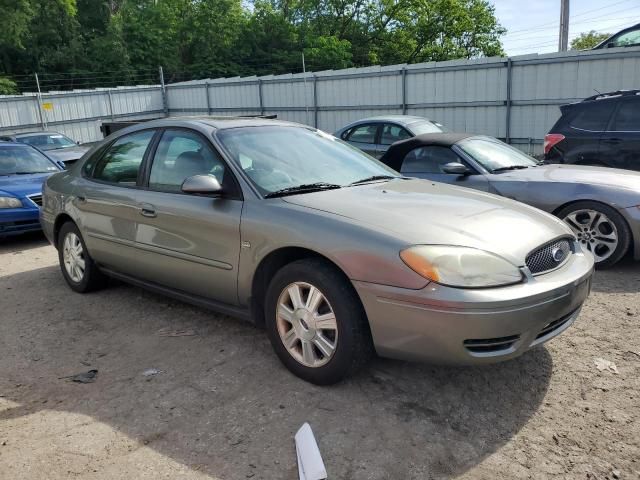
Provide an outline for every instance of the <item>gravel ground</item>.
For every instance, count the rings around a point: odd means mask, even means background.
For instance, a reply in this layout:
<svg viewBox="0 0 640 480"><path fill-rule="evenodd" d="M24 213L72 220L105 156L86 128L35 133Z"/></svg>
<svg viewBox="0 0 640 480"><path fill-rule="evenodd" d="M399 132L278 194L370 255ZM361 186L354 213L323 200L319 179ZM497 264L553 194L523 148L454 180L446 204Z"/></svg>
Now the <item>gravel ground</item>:
<svg viewBox="0 0 640 480"><path fill-rule="evenodd" d="M615 269L597 273L592 294L576 324L566 334L512 362L481 368L446 368L378 359L356 378L330 388L317 387L296 379L279 364L263 332L244 322L218 315L122 284L86 296L68 290L58 269L56 252L38 235L0 242L0 479L108 478L113 479L297 479L293 434L307 420L314 430L331 479L516 478L640 478L640 332L640 265L628 262ZM95 383L77 384L64 377L97 368ZM613 362L615 366L599 371L597 358ZM169 331L181 331L183 336L162 336ZM144 376L147 369L157 369L160 373Z"/></svg>

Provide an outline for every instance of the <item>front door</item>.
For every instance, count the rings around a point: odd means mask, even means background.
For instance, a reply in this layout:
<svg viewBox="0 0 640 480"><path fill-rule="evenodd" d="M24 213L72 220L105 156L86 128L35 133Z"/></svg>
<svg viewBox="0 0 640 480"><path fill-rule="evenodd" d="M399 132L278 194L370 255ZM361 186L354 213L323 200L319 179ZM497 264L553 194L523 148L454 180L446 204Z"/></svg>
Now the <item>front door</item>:
<svg viewBox="0 0 640 480"><path fill-rule="evenodd" d="M163 133L151 161L146 189L138 191L137 200L139 209L136 236L143 279L189 293L233 305L238 304L237 289L237 272L240 249L240 221L243 202L230 171L207 139L195 131L183 129L167 129ZM223 187L223 195L217 198L182 193L181 186L186 178L195 175L214 175Z"/></svg>
<svg viewBox="0 0 640 480"><path fill-rule="evenodd" d="M432 180L438 182L485 191L489 191L490 186L488 180L482 173L478 172L448 147L440 146L425 146L416 148L411 151L404 157L400 170L406 176L414 177ZM469 174L450 174L443 171L443 166L449 163L461 163L469 169Z"/></svg>

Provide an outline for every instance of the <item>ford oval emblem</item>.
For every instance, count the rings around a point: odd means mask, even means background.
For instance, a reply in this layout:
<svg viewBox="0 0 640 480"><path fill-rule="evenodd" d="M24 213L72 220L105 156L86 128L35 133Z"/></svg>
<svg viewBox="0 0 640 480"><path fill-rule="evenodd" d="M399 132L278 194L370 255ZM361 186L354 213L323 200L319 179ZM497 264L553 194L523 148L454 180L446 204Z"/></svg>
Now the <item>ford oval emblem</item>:
<svg viewBox="0 0 640 480"><path fill-rule="evenodd" d="M559 263L563 261L565 257L565 253L561 248L557 247L556 247L552 249L552 257L555 262Z"/></svg>

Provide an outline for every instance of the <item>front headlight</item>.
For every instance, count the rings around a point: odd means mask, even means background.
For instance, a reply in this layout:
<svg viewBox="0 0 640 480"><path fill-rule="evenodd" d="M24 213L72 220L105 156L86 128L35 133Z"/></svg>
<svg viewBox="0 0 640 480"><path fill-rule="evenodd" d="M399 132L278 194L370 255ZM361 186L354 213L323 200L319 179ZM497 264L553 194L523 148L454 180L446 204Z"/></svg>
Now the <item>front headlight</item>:
<svg viewBox="0 0 640 480"><path fill-rule="evenodd" d="M17 198L13 197L0 196L0 209L19 208L23 206L21 201Z"/></svg>
<svg viewBox="0 0 640 480"><path fill-rule="evenodd" d="M508 285L520 282L522 278L522 274L518 268L506 260L494 254L474 248L456 246L434 245L417 245L404 250L399 254L403 261L414 271L425 278L444 285L459 287L487 287Z"/></svg>

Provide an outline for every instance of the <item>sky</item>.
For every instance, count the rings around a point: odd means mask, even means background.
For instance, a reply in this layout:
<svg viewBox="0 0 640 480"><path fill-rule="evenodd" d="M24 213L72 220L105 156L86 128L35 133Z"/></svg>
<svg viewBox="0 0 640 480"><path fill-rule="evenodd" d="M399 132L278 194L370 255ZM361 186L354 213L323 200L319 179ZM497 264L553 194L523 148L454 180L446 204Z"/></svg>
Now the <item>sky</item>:
<svg viewBox="0 0 640 480"><path fill-rule="evenodd" d="M547 53L557 51L560 10L560 0L489 0L495 5L496 15L499 21L508 31L502 40L505 51L510 56L532 53ZM626 27L640 22L640 0L570 0L569 41L583 32L594 30L607 33L614 33Z"/></svg>

